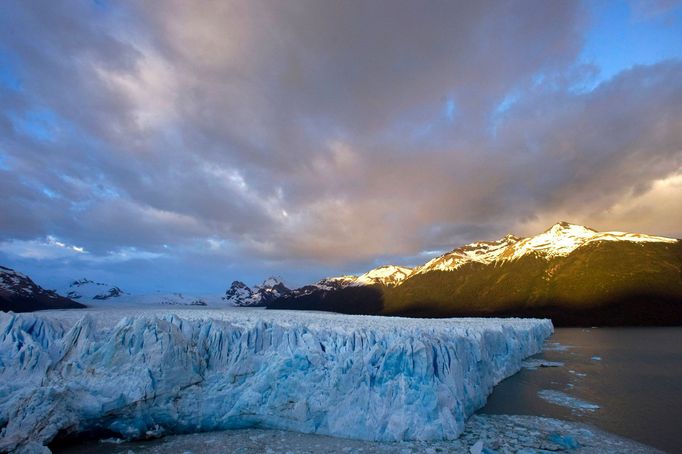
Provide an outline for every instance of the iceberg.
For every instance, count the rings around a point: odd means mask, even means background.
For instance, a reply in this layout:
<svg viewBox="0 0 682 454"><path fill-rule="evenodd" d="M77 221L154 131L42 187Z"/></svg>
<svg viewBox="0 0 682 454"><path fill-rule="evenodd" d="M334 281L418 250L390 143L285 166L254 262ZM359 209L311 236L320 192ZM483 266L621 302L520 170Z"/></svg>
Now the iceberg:
<svg viewBox="0 0 682 454"><path fill-rule="evenodd" d="M524 359L538 352L553 329L550 320L522 319L412 319L282 311L189 309L183 310L141 309L133 311L51 311L29 314L0 313L0 451L47 451L46 445L55 438L99 430L130 440L175 433L188 433L241 428L267 428L376 441L426 440L450 440L459 437L469 416L484 404L494 385L520 369Z"/></svg>

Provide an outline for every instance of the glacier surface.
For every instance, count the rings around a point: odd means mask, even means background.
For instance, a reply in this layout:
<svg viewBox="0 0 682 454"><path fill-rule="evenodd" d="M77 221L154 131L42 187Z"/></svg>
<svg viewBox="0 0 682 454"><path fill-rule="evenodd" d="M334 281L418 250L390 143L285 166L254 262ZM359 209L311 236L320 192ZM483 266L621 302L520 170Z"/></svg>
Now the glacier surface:
<svg viewBox="0 0 682 454"><path fill-rule="evenodd" d="M413 319L248 309L235 310L183 309L175 310L144 309L133 311L51 311L29 314L0 313L0 451L39 451L55 437L103 428L130 440L168 433L184 433L239 428L269 428L378 441L455 439L459 436L468 417L485 402L494 385L520 369L523 359L540 351L544 340L554 331L550 320L516 319Z"/></svg>

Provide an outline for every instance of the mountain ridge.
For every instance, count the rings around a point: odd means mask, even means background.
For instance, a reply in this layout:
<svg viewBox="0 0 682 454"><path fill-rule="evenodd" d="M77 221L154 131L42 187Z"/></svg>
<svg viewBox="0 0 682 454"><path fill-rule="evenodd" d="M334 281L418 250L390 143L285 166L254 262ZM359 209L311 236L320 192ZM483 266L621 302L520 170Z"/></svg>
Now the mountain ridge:
<svg viewBox="0 0 682 454"><path fill-rule="evenodd" d="M678 239L643 234L614 231L600 232L591 228L563 221L559 221L540 234L530 237L519 237L512 234L508 234L497 240L487 241L476 241L456 248L430 260L424 264L412 268L404 266L392 265L382 265L358 276L343 276L326 278L322 280L350 280L353 285L369 285L377 283L386 283L379 279L362 278L366 276L380 275L379 271L385 269L394 269L406 276L393 280L394 285L399 285L414 275L436 270L449 271L457 268L466 263L472 262L489 263L501 260L510 260L517 259L529 253L539 253L547 257L562 256L567 255L574 250L591 242L608 241L651 242L676 243ZM384 279L390 279L389 275L385 274Z"/></svg>
<svg viewBox="0 0 682 454"><path fill-rule="evenodd" d="M498 240L473 242L455 249L413 269L408 276L393 285L378 283L363 285L354 281L340 289L296 290L267 306L273 308L332 310L373 314L436 317L461 316L516 316L551 317L557 324L682 324L682 244L678 239L625 232L601 232L575 224L560 221L538 235L525 238L508 235ZM646 305L650 311L641 310Z"/></svg>

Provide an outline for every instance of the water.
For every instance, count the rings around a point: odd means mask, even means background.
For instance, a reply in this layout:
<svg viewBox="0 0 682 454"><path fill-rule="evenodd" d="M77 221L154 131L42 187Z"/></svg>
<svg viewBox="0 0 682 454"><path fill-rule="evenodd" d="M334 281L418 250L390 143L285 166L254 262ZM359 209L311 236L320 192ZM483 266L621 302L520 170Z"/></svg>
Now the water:
<svg viewBox="0 0 682 454"><path fill-rule="evenodd" d="M672 453L682 453L682 327L658 328L558 328L548 343L549 348L533 358L565 363L560 367L539 367L535 370L525 369L496 386L486 405L480 412L490 414L520 414L544 416L587 423L608 431Z"/></svg>

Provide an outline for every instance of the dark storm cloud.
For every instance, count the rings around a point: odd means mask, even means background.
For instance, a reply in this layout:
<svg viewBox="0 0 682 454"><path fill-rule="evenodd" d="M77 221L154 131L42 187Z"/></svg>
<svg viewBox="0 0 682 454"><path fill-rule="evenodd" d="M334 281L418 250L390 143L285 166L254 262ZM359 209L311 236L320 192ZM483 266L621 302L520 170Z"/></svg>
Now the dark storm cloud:
<svg viewBox="0 0 682 454"><path fill-rule="evenodd" d="M669 197L674 185L664 183L681 172L682 65L675 61L632 69L593 88L596 68L578 61L589 17L579 2L201 2L170 1L163 4L136 2L4 2L0 7L0 56L10 62L0 78L0 186L2 190L0 236L6 249L49 245L48 235L102 258L129 248L191 260L201 256L212 262L266 260L290 264L333 262L341 265L452 247L463 241L486 238L519 228L524 233L560 215L582 223L608 224L600 213L617 208L624 219L623 201L635 197ZM652 231L662 214L651 213L629 228Z"/></svg>

